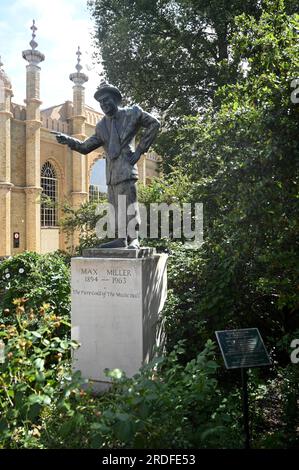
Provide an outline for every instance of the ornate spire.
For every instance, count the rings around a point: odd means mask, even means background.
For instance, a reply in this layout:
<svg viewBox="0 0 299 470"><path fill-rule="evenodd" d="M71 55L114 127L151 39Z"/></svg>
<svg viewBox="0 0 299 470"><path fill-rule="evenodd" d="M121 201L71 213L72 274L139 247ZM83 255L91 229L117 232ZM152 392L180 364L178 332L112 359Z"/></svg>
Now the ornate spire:
<svg viewBox="0 0 299 470"><path fill-rule="evenodd" d="M77 63L75 67L77 71L77 72L70 74L69 79L75 83L75 85L82 85L86 82L88 81L88 76L85 74L81 72L82 68L83 68L81 64L80 65L81 60L81 56L82 54L80 50L80 46L79 45L76 53L77 57Z"/></svg>
<svg viewBox="0 0 299 470"><path fill-rule="evenodd" d="M44 54L43 54L37 50L36 49L38 45L38 44L35 40L37 28L35 24L35 20L33 18L33 23L31 27L30 28L32 31L32 38L30 42L31 49L23 51L22 54L23 58L28 61L30 65L37 65L45 59L45 58Z"/></svg>
<svg viewBox="0 0 299 470"><path fill-rule="evenodd" d="M30 45L33 51L34 50L35 50L38 45L36 41L35 42L35 38L36 36L35 31L37 31L37 27L35 25L35 21L33 18L33 23L30 29L32 30L32 39L29 44L30 44Z"/></svg>
<svg viewBox="0 0 299 470"><path fill-rule="evenodd" d="M77 57L77 62L76 69L78 73L81 72L82 68L81 64L80 63L81 60L80 57L82 54L80 50L80 46L78 46L78 49L76 53Z"/></svg>
<svg viewBox="0 0 299 470"><path fill-rule="evenodd" d="M11 88L11 83L9 78L5 72L3 66L5 64L3 64L1 56L0 57L0 85L2 81L2 84L3 82L5 86L9 88Z"/></svg>

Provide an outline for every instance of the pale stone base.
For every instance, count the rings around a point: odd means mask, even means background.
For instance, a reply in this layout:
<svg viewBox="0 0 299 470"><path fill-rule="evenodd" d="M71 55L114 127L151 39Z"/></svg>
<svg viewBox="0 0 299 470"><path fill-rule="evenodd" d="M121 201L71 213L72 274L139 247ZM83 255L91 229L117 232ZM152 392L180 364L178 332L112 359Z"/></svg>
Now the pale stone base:
<svg viewBox="0 0 299 470"><path fill-rule="evenodd" d="M166 254L159 254L144 258L72 258L72 338L78 341L82 345L74 352L73 361L74 370L81 370L83 377L95 381L95 390L105 390L109 384L109 380L104 373L104 369L121 369L130 377L137 373L141 365L150 361L153 357L158 335L157 326L158 317L163 307L167 293Z"/></svg>

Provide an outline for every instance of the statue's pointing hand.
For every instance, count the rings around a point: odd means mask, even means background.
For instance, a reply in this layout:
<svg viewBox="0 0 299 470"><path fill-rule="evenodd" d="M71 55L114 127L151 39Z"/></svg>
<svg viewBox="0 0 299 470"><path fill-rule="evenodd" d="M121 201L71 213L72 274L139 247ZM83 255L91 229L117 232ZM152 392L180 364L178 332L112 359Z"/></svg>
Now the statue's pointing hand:
<svg viewBox="0 0 299 470"><path fill-rule="evenodd" d="M71 138L65 134L56 132L55 131L51 131L51 134L54 134L56 137L57 142L61 144L68 144L70 142Z"/></svg>

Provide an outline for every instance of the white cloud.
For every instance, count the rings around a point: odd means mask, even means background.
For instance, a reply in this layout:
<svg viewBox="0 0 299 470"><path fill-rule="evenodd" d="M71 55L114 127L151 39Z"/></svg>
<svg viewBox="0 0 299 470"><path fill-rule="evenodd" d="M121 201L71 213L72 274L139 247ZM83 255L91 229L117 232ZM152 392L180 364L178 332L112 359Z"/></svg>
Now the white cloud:
<svg viewBox="0 0 299 470"><path fill-rule="evenodd" d="M41 99L43 103L42 107L46 107L63 102L68 99L72 99L72 83L69 79L69 75L74 72L77 58L76 53L79 44L82 53L81 60L83 71L88 75L89 80L86 84L86 103L98 109L97 103L92 97L100 81L99 74L101 70L98 65L94 66L92 56L94 49L91 34L93 26L85 1L79 0L16 0L7 7L8 17L15 18L14 24L9 24L9 28L0 32L0 40L2 45L4 37L6 41L3 53L0 45L0 54L2 54L6 72L10 77L12 81L15 102L22 103L25 97L25 89L26 63L21 55L22 51L30 47L31 33L30 27L34 18L37 26L36 39L39 51L45 54L45 61L41 63Z"/></svg>

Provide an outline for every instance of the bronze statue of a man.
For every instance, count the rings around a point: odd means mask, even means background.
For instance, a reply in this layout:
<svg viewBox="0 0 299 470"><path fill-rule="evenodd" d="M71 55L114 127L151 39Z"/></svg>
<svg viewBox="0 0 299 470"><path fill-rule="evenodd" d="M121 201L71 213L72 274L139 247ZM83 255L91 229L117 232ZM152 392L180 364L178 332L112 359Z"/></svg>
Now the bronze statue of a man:
<svg viewBox="0 0 299 470"><path fill-rule="evenodd" d="M108 188L108 201L113 205L115 212L115 224L117 236L115 240L101 245L101 248L139 248L138 235L138 224L134 236L128 235L125 239L119 235L121 231L118 226L118 196L126 196L126 208L134 203L136 209L135 214L125 217L127 226L132 217L139 221L137 198L137 190L138 170L136 164L142 154L148 151L158 132L160 124L157 119L136 105L129 107L121 108L122 96L118 88L106 83L101 83L94 96L100 104L105 116L97 123L94 135L83 141L61 134L56 136L58 143L67 144L71 149L85 155L103 145L106 153L106 180ZM141 127L145 129L135 150L135 136Z"/></svg>

